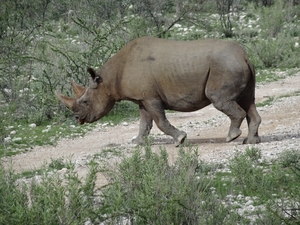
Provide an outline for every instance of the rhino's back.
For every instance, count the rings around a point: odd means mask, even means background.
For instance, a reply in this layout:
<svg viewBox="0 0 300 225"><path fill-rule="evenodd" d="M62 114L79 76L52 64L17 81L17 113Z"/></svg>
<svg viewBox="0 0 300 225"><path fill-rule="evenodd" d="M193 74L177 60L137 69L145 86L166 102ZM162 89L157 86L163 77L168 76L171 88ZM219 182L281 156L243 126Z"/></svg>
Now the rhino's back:
<svg viewBox="0 0 300 225"><path fill-rule="evenodd" d="M200 102L206 105L208 100L205 95L205 86L209 74L219 77L216 79L232 79L229 77L224 77L224 71L229 70L243 70L239 64L239 60L244 61L244 53L242 49L236 42L211 39L191 41L177 41L161 39L149 37L142 37L131 42L120 52L126 57L123 64L121 82L121 87L124 94L133 98L153 97L157 94L172 109L180 110L173 105L186 105L185 110L190 111L194 107L195 103L201 106Z"/></svg>
<svg viewBox="0 0 300 225"><path fill-rule="evenodd" d="M145 79L155 78L157 79L169 77L169 79L176 79L176 77L181 80L185 78L192 81L195 75L198 79L206 76L209 69L213 67L230 65L233 61L237 61L240 57L244 62L244 53L241 47L236 42L230 41L225 41L214 39L210 39L190 41L178 41L162 39L150 37L143 37L130 42L126 48L127 52L124 67L124 75L127 76L127 74L135 77L140 76L144 77Z"/></svg>

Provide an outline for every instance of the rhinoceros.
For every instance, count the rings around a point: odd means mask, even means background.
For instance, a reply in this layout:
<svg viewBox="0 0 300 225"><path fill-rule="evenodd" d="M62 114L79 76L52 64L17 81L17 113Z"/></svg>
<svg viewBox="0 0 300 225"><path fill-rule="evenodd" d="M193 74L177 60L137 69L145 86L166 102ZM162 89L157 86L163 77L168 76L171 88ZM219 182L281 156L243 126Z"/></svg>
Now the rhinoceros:
<svg viewBox="0 0 300 225"><path fill-rule="evenodd" d="M75 117L80 124L93 122L105 116L113 107L116 102L123 100L129 100L139 105L140 115L139 133L133 142L139 144L143 144L151 129L154 120L158 128L166 134L174 137L176 147L183 143L187 134L171 125L166 117L165 110L168 109L183 112L189 112L198 110L211 104L230 118L231 122L226 142L230 142L241 135L240 125L246 116L248 126L248 137L242 142L248 144L259 143L258 129L261 119L255 105L255 72L253 67L242 47L236 41L227 41L215 39L210 39L187 41L179 41L147 37L141 37L130 42L105 63L101 68L96 71L91 68L86 69L91 78L89 87L86 88L71 81L76 98L64 96L56 91L57 97L70 109L74 112Z"/></svg>

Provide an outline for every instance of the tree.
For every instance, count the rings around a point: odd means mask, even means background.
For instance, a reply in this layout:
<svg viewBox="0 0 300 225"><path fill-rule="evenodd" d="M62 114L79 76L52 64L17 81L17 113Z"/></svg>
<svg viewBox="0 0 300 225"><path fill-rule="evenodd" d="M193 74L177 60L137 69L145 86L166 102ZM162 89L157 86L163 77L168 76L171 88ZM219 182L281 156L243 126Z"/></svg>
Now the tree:
<svg viewBox="0 0 300 225"><path fill-rule="evenodd" d="M219 13L220 17L221 24L225 37L232 37L233 33L232 29L232 25L230 16L232 5L234 1L235 0L216 0L218 13Z"/></svg>

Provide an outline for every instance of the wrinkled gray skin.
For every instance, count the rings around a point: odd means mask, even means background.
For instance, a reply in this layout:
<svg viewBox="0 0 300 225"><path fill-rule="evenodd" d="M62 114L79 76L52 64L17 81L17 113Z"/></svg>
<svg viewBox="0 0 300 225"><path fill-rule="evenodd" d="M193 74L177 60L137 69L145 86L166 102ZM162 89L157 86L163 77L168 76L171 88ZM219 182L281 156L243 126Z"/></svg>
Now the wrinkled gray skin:
<svg viewBox="0 0 300 225"><path fill-rule="evenodd" d="M235 41L225 41L212 39L191 41L177 41L160 39L149 37L143 37L131 41L101 67L98 71L88 68L91 78L90 86L86 88L71 82L77 98L66 97L56 92L57 97L74 112L76 118L80 124L94 122L107 114L117 101L129 100L139 105L140 113L139 135L132 142L142 144L150 131L154 120L160 130L174 138L176 147L186 139L186 133L172 126L166 118L165 109L187 112L198 110L212 103L214 107L227 115L231 122L226 142L232 141L241 135L240 125L246 116L248 124L248 136L243 143L259 143L258 129L261 119L256 109L255 102L255 73L252 65L242 48Z"/></svg>

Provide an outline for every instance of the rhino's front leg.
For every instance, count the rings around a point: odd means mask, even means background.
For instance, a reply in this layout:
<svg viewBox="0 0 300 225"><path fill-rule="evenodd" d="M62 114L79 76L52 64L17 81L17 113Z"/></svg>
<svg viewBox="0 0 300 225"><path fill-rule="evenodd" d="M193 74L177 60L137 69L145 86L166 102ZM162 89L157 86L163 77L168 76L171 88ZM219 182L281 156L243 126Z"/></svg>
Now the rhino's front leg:
<svg viewBox="0 0 300 225"><path fill-rule="evenodd" d="M152 119L153 117L153 119L160 130L164 132L164 133L173 137L175 141L175 145L176 147L183 143L187 135L184 131L180 131L170 124L165 115L165 113L162 102L159 100L154 100L150 101L147 101L143 102L145 108L149 114Z"/></svg>
<svg viewBox="0 0 300 225"><path fill-rule="evenodd" d="M144 106L140 105L139 107L140 113L140 118L139 131L138 136L134 139L132 141L133 143L138 144L144 144L145 142L145 138L149 135L150 131L152 128L153 124L153 120L145 109Z"/></svg>

